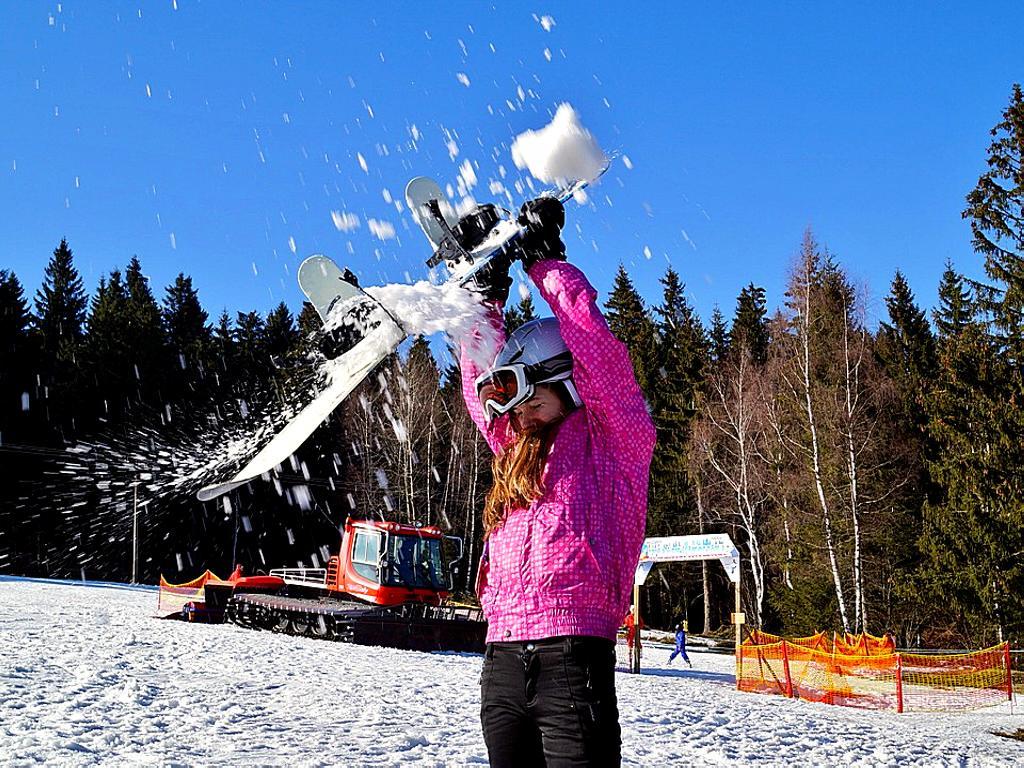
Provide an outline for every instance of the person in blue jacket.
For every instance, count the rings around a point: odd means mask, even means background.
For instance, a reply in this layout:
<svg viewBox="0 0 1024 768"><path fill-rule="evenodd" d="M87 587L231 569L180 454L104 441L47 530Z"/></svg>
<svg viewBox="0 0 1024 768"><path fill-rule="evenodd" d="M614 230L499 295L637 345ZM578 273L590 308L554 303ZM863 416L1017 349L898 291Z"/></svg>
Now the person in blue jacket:
<svg viewBox="0 0 1024 768"><path fill-rule="evenodd" d="M686 632L683 624L677 624L675 628L675 649L671 654L669 660L670 664L677 656L681 656L684 661L692 668L692 664L686 652Z"/></svg>

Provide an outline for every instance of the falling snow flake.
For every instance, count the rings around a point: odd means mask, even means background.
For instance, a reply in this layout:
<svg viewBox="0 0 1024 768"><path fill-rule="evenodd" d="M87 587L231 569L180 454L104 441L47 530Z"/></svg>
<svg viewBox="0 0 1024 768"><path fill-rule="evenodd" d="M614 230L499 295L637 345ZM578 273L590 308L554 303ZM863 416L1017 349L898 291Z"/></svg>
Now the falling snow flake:
<svg viewBox="0 0 1024 768"><path fill-rule="evenodd" d="M396 234L395 228L393 224L385 220L367 219L367 225L372 235L379 240L383 241L395 238Z"/></svg>
<svg viewBox="0 0 1024 768"><path fill-rule="evenodd" d="M471 162L467 158L459 168L459 178L467 190L473 188L477 183L477 177Z"/></svg>
<svg viewBox="0 0 1024 768"><path fill-rule="evenodd" d="M331 211L331 219L334 223L335 228L341 232L349 232L353 229L357 229L359 225L359 217L352 213L345 211Z"/></svg>

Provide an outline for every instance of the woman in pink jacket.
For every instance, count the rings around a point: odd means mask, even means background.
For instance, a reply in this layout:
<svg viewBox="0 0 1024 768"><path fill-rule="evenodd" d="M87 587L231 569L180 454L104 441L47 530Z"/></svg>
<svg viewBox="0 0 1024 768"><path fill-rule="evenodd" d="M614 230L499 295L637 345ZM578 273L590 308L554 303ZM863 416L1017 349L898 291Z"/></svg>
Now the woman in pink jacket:
<svg viewBox="0 0 1024 768"><path fill-rule="evenodd" d="M563 205L551 197L526 203L519 221L529 228L514 250L555 317L529 322L509 336L486 371L478 367L480 335L463 346L461 361L464 398L470 413L494 453L494 483L484 508L485 546L476 585L488 623L487 646L481 680L481 722L492 766L571 766L620 764L620 734L614 678L616 631L629 606L632 582L645 530L648 476L656 435L625 346L612 335L596 303L597 293L580 271L566 262L560 231L564 223ZM492 322L498 329L509 283L506 261L477 281L492 309Z"/></svg>

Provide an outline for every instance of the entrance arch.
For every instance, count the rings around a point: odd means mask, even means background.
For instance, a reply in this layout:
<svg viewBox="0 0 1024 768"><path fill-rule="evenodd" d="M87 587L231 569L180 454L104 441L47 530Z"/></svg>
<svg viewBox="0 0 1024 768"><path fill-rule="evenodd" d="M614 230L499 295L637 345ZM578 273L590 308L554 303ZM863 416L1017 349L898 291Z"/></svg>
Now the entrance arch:
<svg viewBox="0 0 1024 768"><path fill-rule="evenodd" d="M652 537L644 540L634 578L633 625L640 627L640 589L655 564L659 562L678 562L716 559L721 562L730 581L735 586L735 609L732 617L735 628L737 654L741 644L741 627L745 618L741 611L740 582L740 554L727 533L663 537ZM640 672L640 641L634 643L630 658L630 672ZM636 635L639 641L639 629Z"/></svg>

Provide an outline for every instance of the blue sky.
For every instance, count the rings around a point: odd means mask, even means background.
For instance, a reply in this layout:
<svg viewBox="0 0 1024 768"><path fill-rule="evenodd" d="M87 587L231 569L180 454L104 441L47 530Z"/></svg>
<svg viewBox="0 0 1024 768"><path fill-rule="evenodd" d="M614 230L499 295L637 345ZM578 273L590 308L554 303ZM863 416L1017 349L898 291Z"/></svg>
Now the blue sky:
<svg viewBox="0 0 1024 768"><path fill-rule="evenodd" d="M427 243L394 203L412 175L431 175L448 184L466 159L477 165L476 199L489 200L488 183L505 166L508 187L519 177L507 149L516 133L545 124L559 102L570 101L606 150L629 157L631 170L620 157L584 208L572 205L566 238L570 254L604 295L621 260L647 299L656 302L667 262L679 271L704 318L718 303L729 317L737 293L749 280L767 287L770 307L781 302L786 272L807 225L869 290L876 319L895 268L903 269L923 305L931 306L946 258L967 274L981 274L961 212L964 197L983 170L988 134L1024 73L1022 6L918 3L766 3L752 9L739 4L505 3L241 3L182 0L124 4L68 1L7 3L0 8L0 267L15 270L31 296L56 242L67 236L90 293L101 276L138 254L159 298L179 270L191 275L209 312L269 309L282 300L299 310L295 271L302 257L320 251L350 265L368 283L421 279ZM346 233L334 227L332 210L356 214L362 226ZM370 233L368 219L390 222L398 236L381 241Z"/></svg>

